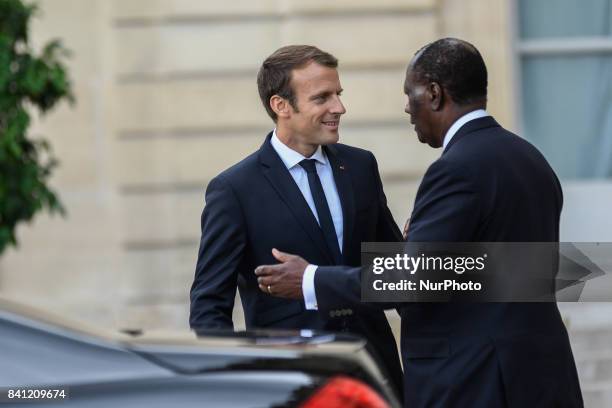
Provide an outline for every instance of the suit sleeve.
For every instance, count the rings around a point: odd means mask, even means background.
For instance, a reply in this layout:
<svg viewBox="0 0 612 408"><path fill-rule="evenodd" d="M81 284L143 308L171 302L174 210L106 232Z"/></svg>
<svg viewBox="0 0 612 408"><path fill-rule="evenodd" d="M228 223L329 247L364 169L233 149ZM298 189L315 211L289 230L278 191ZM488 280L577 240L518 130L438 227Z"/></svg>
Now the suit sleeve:
<svg viewBox="0 0 612 408"><path fill-rule="evenodd" d="M479 209L478 195L472 185L470 177L462 169L444 162L438 161L429 168L419 189L409 228L408 241L413 242L460 242L472 240L477 228ZM335 267L319 267L315 275L315 285L319 311L331 310L349 306L360 309L407 307L411 303L361 303L361 268Z"/></svg>
<svg viewBox="0 0 612 408"><path fill-rule="evenodd" d="M361 268L357 267L353 268L345 266L319 266L316 271L314 279L318 308L320 312L343 308L347 306L351 306L359 309L372 307L361 303L361 280L360 278Z"/></svg>
<svg viewBox="0 0 612 408"><path fill-rule="evenodd" d="M232 313L236 291L239 268L245 248L246 239L244 217L238 200L229 183L218 176L210 182L206 191L206 203L201 219L201 239L199 248L194 281L191 289L190 326L197 329L229 329L233 328Z"/></svg>
<svg viewBox="0 0 612 408"><path fill-rule="evenodd" d="M379 172L377 162L373 154L370 153L373 167L373 170L377 187L379 213L376 236L376 241L381 242L397 242L404 241L400 230L394 220L390 210L387 205L387 200L384 192L381 178Z"/></svg>
<svg viewBox="0 0 612 408"><path fill-rule="evenodd" d="M464 169L439 159L428 169L419 189L409 225L407 242L466 242L473 241L479 224L479 216L480 208L477 191L472 184L470 175L465 173Z"/></svg>

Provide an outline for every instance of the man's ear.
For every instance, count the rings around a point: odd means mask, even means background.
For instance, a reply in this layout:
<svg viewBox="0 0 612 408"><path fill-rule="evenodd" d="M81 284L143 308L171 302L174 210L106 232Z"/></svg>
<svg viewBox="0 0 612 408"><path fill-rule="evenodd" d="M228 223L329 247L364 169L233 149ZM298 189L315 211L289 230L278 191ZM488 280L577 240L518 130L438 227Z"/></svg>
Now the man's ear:
<svg viewBox="0 0 612 408"><path fill-rule="evenodd" d="M430 96L430 103L432 111L438 111L442 109L444 101L444 93L442 87L436 82L431 82L428 87L428 92Z"/></svg>
<svg viewBox="0 0 612 408"><path fill-rule="evenodd" d="M288 101L284 98L278 95L274 95L270 98L269 102L271 109L276 113L277 117L285 118L289 116L290 112L290 107Z"/></svg>

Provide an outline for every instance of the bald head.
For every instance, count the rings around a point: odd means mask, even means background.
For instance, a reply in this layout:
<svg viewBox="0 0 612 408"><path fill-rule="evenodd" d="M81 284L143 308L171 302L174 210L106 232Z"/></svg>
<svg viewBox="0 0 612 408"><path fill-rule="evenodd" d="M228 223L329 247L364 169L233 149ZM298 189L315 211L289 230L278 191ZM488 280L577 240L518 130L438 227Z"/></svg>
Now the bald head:
<svg viewBox="0 0 612 408"><path fill-rule="evenodd" d="M444 38L428 44L419 50L413 58L408 69L412 72L415 80L421 83L437 83L444 88L456 105L468 105L481 102L486 103L487 91L487 70L483 58L473 45L465 41L454 38Z"/></svg>

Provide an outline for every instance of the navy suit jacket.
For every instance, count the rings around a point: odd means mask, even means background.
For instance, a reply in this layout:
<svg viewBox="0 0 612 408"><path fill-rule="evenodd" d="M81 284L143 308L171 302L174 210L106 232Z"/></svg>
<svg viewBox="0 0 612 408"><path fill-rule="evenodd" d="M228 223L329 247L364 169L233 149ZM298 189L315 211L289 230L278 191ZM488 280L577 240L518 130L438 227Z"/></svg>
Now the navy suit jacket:
<svg viewBox="0 0 612 408"><path fill-rule="evenodd" d="M364 336L377 357L384 362L394 387L401 392L401 368L394 338L383 311L379 310L355 314L349 309L321 313L305 310L303 301L283 299L271 296L259 290L254 270L258 265L278 263L271 254L271 248L299 254L312 264L323 265L334 265L333 257L326 245L322 231L303 196L288 170L270 143L271 132L259 150L214 178L207 187L206 203L201 220L202 233L194 281L191 290L190 326L196 329L232 328L232 312L237 287L240 293L247 328L304 329L317 329L352 332ZM343 262L348 265L360 265L361 241L401 241L401 234L388 209L375 158L370 152L340 144L323 147L332 167L343 211Z"/></svg>
<svg viewBox="0 0 612 408"><path fill-rule="evenodd" d="M583 405L579 383L567 333L555 303L404 303L399 306L402 319L401 343L404 372L404 398L406 407L579 407ZM418 190L408 232L408 240L412 242L554 242L559 240L559 222L562 205L562 191L556 176L541 153L525 140L505 130L491 116L467 122L453 137L440 158L429 167ZM359 303L359 270L339 267L319 269L314 277L319 310ZM336 291L340 287L351 287L350 291ZM376 306L361 304L364 309Z"/></svg>

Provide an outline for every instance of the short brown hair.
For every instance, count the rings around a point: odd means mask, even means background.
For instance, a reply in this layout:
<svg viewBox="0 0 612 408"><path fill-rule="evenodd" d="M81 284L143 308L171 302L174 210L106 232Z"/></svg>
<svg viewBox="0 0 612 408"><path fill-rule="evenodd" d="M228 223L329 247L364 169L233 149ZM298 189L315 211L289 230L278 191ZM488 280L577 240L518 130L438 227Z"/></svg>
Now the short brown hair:
<svg viewBox="0 0 612 408"><path fill-rule="evenodd" d="M258 73L257 80L258 89L260 97L265 108L270 117L276 122L278 117L275 112L271 109L269 101L273 95L278 95L287 100L293 108L297 111L296 100L294 92L290 84L292 70L300 68L312 61L324 66L331 68L337 68L338 64L338 60L332 55L313 46L305 45L290 45L278 49L264 61Z"/></svg>

